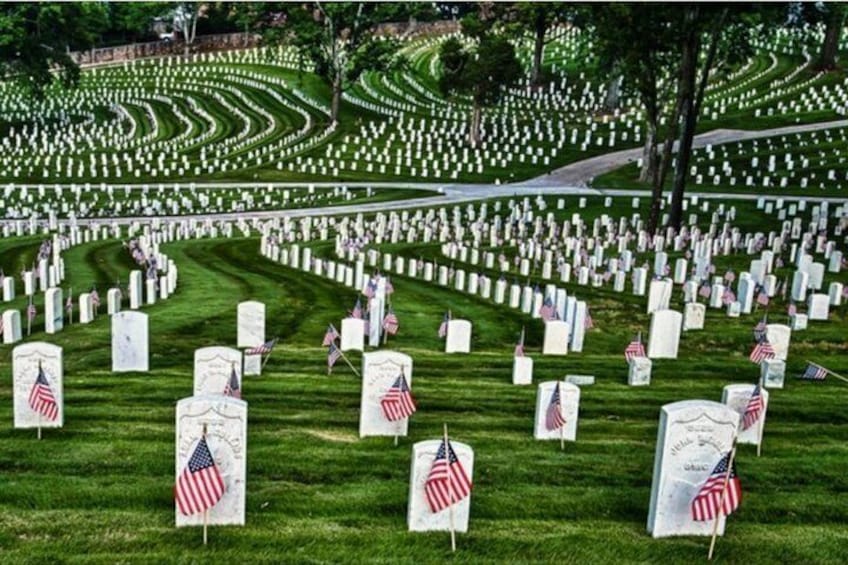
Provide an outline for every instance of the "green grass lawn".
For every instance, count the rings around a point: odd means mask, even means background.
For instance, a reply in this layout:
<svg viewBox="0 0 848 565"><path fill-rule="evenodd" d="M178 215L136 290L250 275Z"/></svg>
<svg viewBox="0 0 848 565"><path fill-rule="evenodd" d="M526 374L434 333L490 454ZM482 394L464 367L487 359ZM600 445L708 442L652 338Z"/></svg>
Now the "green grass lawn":
<svg viewBox="0 0 848 565"><path fill-rule="evenodd" d="M170 299L149 308L151 369L147 374L111 374L108 318L102 314L89 326L74 324L56 336L44 336L41 302L33 336L63 346L65 362L65 428L46 431L40 443L32 430L12 430L11 346L1 346L0 427L0 561L8 563L198 562L208 558L239 562L497 562L680 563L704 560L710 540L690 537L654 540L645 532L659 410L663 404L686 399L719 400L724 384L757 381L759 369L747 360L756 316L728 319L722 311L708 310L706 330L682 335L679 360L656 360L651 387L628 388L622 350L638 329L647 332L646 298L567 284L568 292L588 301L596 327L588 332L584 352L559 358L541 357L542 323L492 302L395 275L392 301L402 327L388 346L411 355L415 364L413 392L419 407L398 447L388 438L358 439L359 381L343 363L327 377L323 330L353 306L357 293L318 277L261 259L257 237L224 240L193 240L162 245L179 267L180 286ZM830 321L793 334L785 389L772 391L761 458L752 446L741 446L737 462L745 496L716 549L718 562L842 563L848 543L848 480L843 470L848 456L848 418L844 410L848 384L830 378L822 384L796 380L809 357L835 371L848 374L845 307L833 310ZM174 528L175 401L191 395L193 350L203 346L235 344L236 303L250 298L266 302L267 335L281 337L262 377L246 377L242 390L248 406L246 527L211 527L209 546L203 547L199 528ZM414 534L405 531L411 443L438 438L446 422L454 439L472 445L476 456L469 533L458 537L458 552L452 556L446 533ZM531 437L536 388L511 385L512 350L522 325L528 326L527 351L535 361L534 382L557 379L568 373L595 374L598 384L582 389L577 443L537 442ZM96 282L102 294L115 278L125 281L133 263L119 241L100 241L76 247L64 253L69 278L63 286L83 289ZM474 322L472 355L444 355L436 330L445 309ZM0 241L0 264L8 275L31 263L39 238ZM777 223L746 203L738 204L741 229L773 229ZM583 216L630 214L629 199L616 200L611 210L592 198ZM439 258L436 247L396 246L392 253ZM749 256L717 258L718 269L745 269ZM777 302L771 321L784 322L785 306ZM554 212L563 219L576 210L571 199L567 210ZM21 296L10 306L23 309ZM672 306L681 308L677 291Z"/></svg>

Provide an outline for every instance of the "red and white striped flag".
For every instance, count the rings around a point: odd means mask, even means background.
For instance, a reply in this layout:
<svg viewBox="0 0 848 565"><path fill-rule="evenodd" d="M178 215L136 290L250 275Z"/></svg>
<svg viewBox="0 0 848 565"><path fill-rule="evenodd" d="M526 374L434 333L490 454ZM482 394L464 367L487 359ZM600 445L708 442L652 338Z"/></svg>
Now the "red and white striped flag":
<svg viewBox="0 0 848 565"><path fill-rule="evenodd" d="M416 407L406 380L404 375L401 373L380 401L382 411L385 418L390 421L397 421L408 417L416 411Z"/></svg>
<svg viewBox="0 0 848 565"><path fill-rule="evenodd" d="M775 354L773 346L765 339L755 345L749 357L750 361L756 364L760 364L764 360L774 358Z"/></svg>
<svg viewBox="0 0 848 565"><path fill-rule="evenodd" d="M593 329L594 327L594 322L592 317L590 313L588 305L587 305L585 313L584 325L584 329L586 330Z"/></svg>
<svg viewBox="0 0 848 565"><path fill-rule="evenodd" d="M224 396L228 396L241 399L241 393L238 375L236 371L235 366L233 366L231 372L230 376L225 386L223 394Z"/></svg>
<svg viewBox="0 0 848 565"><path fill-rule="evenodd" d="M39 365L37 377L31 390L29 397L29 404L32 410L51 421L55 421L58 415L58 405L56 399L44 373L43 368Z"/></svg>
<svg viewBox="0 0 848 565"><path fill-rule="evenodd" d="M336 340L340 338L340 335L334 326L335 325L329 324L323 339L322 346L328 346Z"/></svg>
<svg viewBox="0 0 848 565"><path fill-rule="evenodd" d="M388 311L383 320L382 327L387 334L392 335L396 335L398 331L399 327L399 321L391 306L388 310Z"/></svg>
<svg viewBox="0 0 848 565"><path fill-rule="evenodd" d="M435 513L445 509L469 496L472 486L471 482L448 440L443 440L439 448L428 476L425 482L425 496L431 511Z"/></svg>
<svg viewBox="0 0 848 565"><path fill-rule="evenodd" d="M438 330L438 336L441 338L446 338L448 329L448 324L450 320L450 316L449 313L445 313L441 324Z"/></svg>
<svg viewBox="0 0 848 565"><path fill-rule="evenodd" d="M762 305L763 306L768 306L770 301L768 294L763 289L757 296L756 300L758 304Z"/></svg>
<svg viewBox="0 0 848 565"><path fill-rule="evenodd" d="M713 471L691 502L691 508L693 520L698 521L706 521L713 520L720 510L726 516L733 512L740 504L742 496L741 484L736 474L734 463L731 467L728 475L728 469L731 451L722 457Z"/></svg>
<svg viewBox="0 0 848 565"><path fill-rule="evenodd" d="M515 357L521 357L525 356L524 346L525 336L525 329L523 328L518 342L515 347L514 354Z"/></svg>
<svg viewBox="0 0 848 565"><path fill-rule="evenodd" d="M747 430L758 421L764 408L764 404L760 386L756 385L746 406L743 416L742 429Z"/></svg>
<svg viewBox="0 0 848 565"><path fill-rule="evenodd" d="M336 347L335 343L330 343L328 350L328 355L327 360L328 368L332 368L336 362L342 355L341 351Z"/></svg>
<svg viewBox="0 0 848 565"><path fill-rule="evenodd" d="M642 343L640 338L638 338L630 342L626 347L624 351L625 360L629 363L632 358L639 357L646 357L646 354L644 346Z"/></svg>
<svg viewBox="0 0 848 565"><path fill-rule="evenodd" d="M186 516L197 514L212 508L223 496L226 491L226 486L215 462L204 435L200 440L182 473L177 480L175 488L175 498L179 511Z"/></svg>
<svg viewBox="0 0 848 565"><path fill-rule="evenodd" d="M545 425L547 430L551 431L559 429L565 425L566 421L562 413L562 408L560 387L560 383L557 382L546 411L546 416Z"/></svg>

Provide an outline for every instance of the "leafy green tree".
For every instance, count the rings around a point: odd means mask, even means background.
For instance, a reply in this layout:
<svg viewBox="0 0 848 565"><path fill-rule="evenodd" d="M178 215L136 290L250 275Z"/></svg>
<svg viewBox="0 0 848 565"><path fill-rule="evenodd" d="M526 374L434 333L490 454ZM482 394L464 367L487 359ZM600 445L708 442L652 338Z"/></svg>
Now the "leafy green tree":
<svg viewBox="0 0 848 565"><path fill-rule="evenodd" d="M543 82L542 69L543 56L545 46L559 37L557 32L558 24L575 20L581 10L577 5L561 2L517 2L506 8L503 18L507 23L507 27L515 32L524 35L529 29L533 38L533 51L530 75L530 84L537 87Z"/></svg>
<svg viewBox="0 0 848 565"><path fill-rule="evenodd" d="M443 72L439 78L439 87L444 95L461 94L470 96L472 103L472 119L469 132L469 141L474 148L479 144L481 136L480 132L483 108L499 102L507 88L515 84L522 77L522 68L516 56L514 47L506 38L494 34L475 17L467 17L462 21L463 32L477 39L467 48L456 38L451 38L442 43L439 54Z"/></svg>
<svg viewBox="0 0 848 565"><path fill-rule="evenodd" d="M400 67L405 61L398 53L399 44L391 39L381 39L374 36L374 25L385 20L387 5L361 2L313 2L304 4L292 5L283 4L278 11L266 11L264 15L263 40L266 44L290 44L297 48L303 60L311 60L317 74L329 84L332 93L331 106L331 118L333 123L338 123L343 93L366 71L384 71Z"/></svg>
<svg viewBox="0 0 848 565"><path fill-rule="evenodd" d="M70 56L70 51L88 49L102 32L107 21L102 6L98 3L48 3L23 2L0 4L0 68L5 77L20 80L34 95L41 95L44 89L57 77L64 86L73 86L79 79L79 68ZM56 75L51 71L58 70Z"/></svg>

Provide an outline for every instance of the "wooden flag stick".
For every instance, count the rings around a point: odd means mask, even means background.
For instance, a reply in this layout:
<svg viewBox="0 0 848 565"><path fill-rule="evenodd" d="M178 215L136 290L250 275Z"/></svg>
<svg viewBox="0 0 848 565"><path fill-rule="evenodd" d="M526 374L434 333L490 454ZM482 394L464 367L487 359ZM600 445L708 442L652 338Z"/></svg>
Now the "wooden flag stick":
<svg viewBox="0 0 848 565"><path fill-rule="evenodd" d="M454 496L452 484L450 457L450 446L448 438L447 424L445 422L444 427L444 440L448 487L449 499L449 524L451 539L451 546L452 552L456 552L455 522L454 524Z"/></svg>
<svg viewBox="0 0 848 565"><path fill-rule="evenodd" d="M37 439L40 440L42 439L41 418L41 414L40 410L38 411L37 412ZM39 374L41 371L41 363L40 359L38 364Z"/></svg>
<svg viewBox="0 0 848 565"><path fill-rule="evenodd" d="M734 438L734 443L731 452L726 473L723 482L723 487L714 521L711 542L707 560L712 560L714 552L718 531L719 519L723 512L723 506L729 482L730 474L732 469L736 451L736 438Z"/></svg>
<svg viewBox="0 0 848 565"><path fill-rule="evenodd" d="M27 318L27 336L30 336L31 334L32 316L31 318L30 312L32 305L32 296L29 297L29 302L26 314Z"/></svg>
<svg viewBox="0 0 848 565"><path fill-rule="evenodd" d="M812 361L807 360L808 363L816 366L824 370L825 371L829 374L842 380L846 382L848 382L848 378L847 378L828 369L816 363L810 362Z"/></svg>
<svg viewBox="0 0 848 565"><path fill-rule="evenodd" d="M359 378L360 374L341 350L340 348L339 352L341 356L353 371Z"/></svg>
<svg viewBox="0 0 848 565"><path fill-rule="evenodd" d="M203 541L204 547L208 542L208 509L205 509L203 515ZM202 436L205 441L207 433L207 425L205 422L202 426Z"/></svg>
<svg viewBox="0 0 848 565"><path fill-rule="evenodd" d="M564 435L565 423L563 422L559 429L560 431L560 440L561 450L564 451ZM562 418L562 410L563 404L562 406L563 395L561 390L558 401L558 409Z"/></svg>
<svg viewBox="0 0 848 565"><path fill-rule="evenodd" d="M271 349L265 357L261 366L261 369L264 369L265 365L266 365L277 342L279 338L275 338L272 343Z"/></svg>

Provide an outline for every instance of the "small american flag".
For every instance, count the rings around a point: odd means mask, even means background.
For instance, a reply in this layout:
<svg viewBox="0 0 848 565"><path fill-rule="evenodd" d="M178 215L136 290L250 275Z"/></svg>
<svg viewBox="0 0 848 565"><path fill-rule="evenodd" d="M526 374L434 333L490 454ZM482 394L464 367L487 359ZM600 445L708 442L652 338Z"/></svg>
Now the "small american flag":
<svg viewBox="0 0 848 565"><path fill-rule="evenodd" d="M72 313L73 309L73 303L72 296L69 295L66 301L65 308L68 313Z"/></svg>
<svg viewBox="0 0 848 565"><path fill-rule="evenodd" d="M743 415L742 429L747 430L758 421L764 408L764 404L760 386L756 385L748 402Z"/></svg>
<svg viewBox="0 0 848 565"><path fill-rule="evenodd" d="M386 277L384 289L385 293L387 296L393 293L394 289L393 285L388 277Z"/></svg>
<svg viewBox="0 0 848 565"><path fill-rule="evenodd" d="M758 294L756 299L757 303L763 306L768 306L770 301L770 299L768 295L763 288Z"/></svg>
<svg viewBox="0 0 848 565"><path fill-rule="evenodd" d="M31 300L27 307L27 316L29 321L32 322L35 318L37 314L37 309L35 305L34 305Z"/></svg>
<svg viewBox="0 0 848 565"><path fill-rule="evenodd" d="M187 516L203 512L214 506L223 496L226 490L225 484L211 453L204 435L200 440L185 468L177 480L175 488L175 497L178 508L182 514Z"/></svg>
<svg viewBox="0 0 848 565"><path fill-rule="evenodd" d="M360 299L358 297L354 309L350 312L350 317L358 319L363 319L363 312Z"/></svg>
<svg viewBox="0 0 848 565"><path fill-rule="evenodd" d="M731 452L721 458L713 471L692 501L691 508L693 520L698 521L712 521L720 510L726 516L733 512L740 504L742 496L741 485L735 470L735 463L731 467L728 475L728 468Z"/></svg>
<svg viewBox="0 0 848 565"><path fill-rule="evenodd" d="M332 368L334 365L342 355L341 351L336 347L335 343L330 343L328 350L328 355L327 360L328 368Z"/></svg>
<svg viewBox="0 0 848 565"><path fill-rule="evenodd" d="M736 296L734 292L730 288L726 288L723 293L722 297L722 301L724 305L728 305L736 301Z"/></svg>
<svg viewBox="0 0 848 565"><path fill-rule="evenodd" d="M469 496L472 486L471 482L449 442L443 440L436 455L425 483L425 496L431 511L435 513L445 509Z"/></svg>
<svg viewBox="0 0 848 565"><path fill-rule="evenodd" d="M230 376L225 386L224 393L223 391L224 396L228 396L236 398L241 398L241 392L240 388L238 375L236 371L235 366L233 366L231 372Z"/></svg>
<svg viewBox="0 0 848 565"><path fill-rule="evenodd" d="M735 281L736 277L735 273L731 270L730 270L726 272L724 276L724 280L729 283L731 283Z"/></svg>
<svg viewBox="0 0 848 565"><path fill-rule="evenodd" d="M328 346L336 340L340 338L340 335L334 326L335 325L330 324L327 329L322 342L322 346Z"/></svg>
<svg viewBox="0 0 848 565"><path fill-rule="evenodd" d="M53 392L46 378L43 368L39 365L37 377L31 390L29 397L29 404L32 410L49 420L53 421L57 418L59 409Z"/></svg>
<svg viewBox="0 0 848 565"><path fill-rule="evenodd" d="M93 288L90 293L90 297L92 304L95 309L99 307L101 303L98 291L94 288Z"/></svg>
<svg viewBox="0 0 848 565"><path fill-rule="evenodd" d="M765 338L764 340L756 344L749 357L750 361L756 364L760 364L764 360L774 358L775 354L773 347Z"/></svg>
<svg viewBox="0 0 848 565"><path fill-rule="evenodd" d="M547 408L545 424L547 430L551 431L559 429L565 425L566 421L562 414L560 386L559 382L557 382Z"/></svg>
<svg viewBox="0 0 848 565"><path fill-rule="evenodd" d="M525 331L523 327L522 330L519 341L515 347L514 354L515 357L521 357L525 356L524 346L525 336Z"/></svg>
<svg viewBox="0 0 848 565"><path fill-rule="evenodd" d="M584 323L584 329L586 330L593 329L594 327L594 322L589 310L589 308L587 305L586 309Z"/></svg>
<svg viewBox="0 0 848 565"><path fill-rule="evenodd" d="M705 298L710 298L712 291L710 286L709 283L705 283L700 287L699 291L699 295Z"/></svg>
<svg viewBox="0 0 848 565"><path fill-rule="evenodd" d="M787 309L787 314L790 316L795 316L797 313L797 307L793 300L788 306Z"/></svg>
<svg viewBox="0 0 848 565"><path fill-rule="evenodd" d="M438 337L443 338L447 337L448 323L450 319L449 313L445 313L443 319L442 324L441 322L438 332Z"/></svg>
<svg viewBox="0 0 848 565"><path fill-rule="evenodd" d="M556 316L554 305L552 300L549 295L548 297L546 297L540 310L540 315L543 320L547 321L554 320Z"/></svg>
<svg viewBox="0 0 848 565"><path fill-rule="evenodd" d="M274 339L264 342L263 344L247 349L245 352L246 355L262 355L271 353L278 339Z"/></svg>
<svg viewBox="0 0 848 565"><path fill-rule="evenodd" d="M810 380L825 380L827 374L827 370L820 366L813 363L808 363L808 365L803 373L800 378Z"/></svg>
<svg viewBox="0 0 848 565"><path fill-rule="evenodd" d="M382 326L385 332L390 335L396 335L398 331L399 327L399 321L396 315L391 307L390 307L383 321Z"/></svg>
<svg viewBox="0 0 848 565"><path fill-rule="evenodd" d="M626 347L624 351L625 360L629 363L632 358L639 357L646 357L646 354L644 346L642 343L640 338L638 338L630 342Z"/></svg>
<svg viewBox="0 0 848 565"><path fill-rule="evenodd" d="M401 373L380 401L383 414L388 421L397 421L408 417L416 411L416 407L407 382L404 375Z"/></svg>
<svg viewBox="0 0 848 565"><path fill-rule="evenodd" d="M753 330L754 341L758 343L766 339L767 327L766 321L765 317L756 324Z"/></svg>
<svg viewBox="0 0 848 565"><path fill-rule="evenodd" d="M377 282L373 278L369 280L363 293L368 299L372 298L376 295L377 287Z"/></svg>

